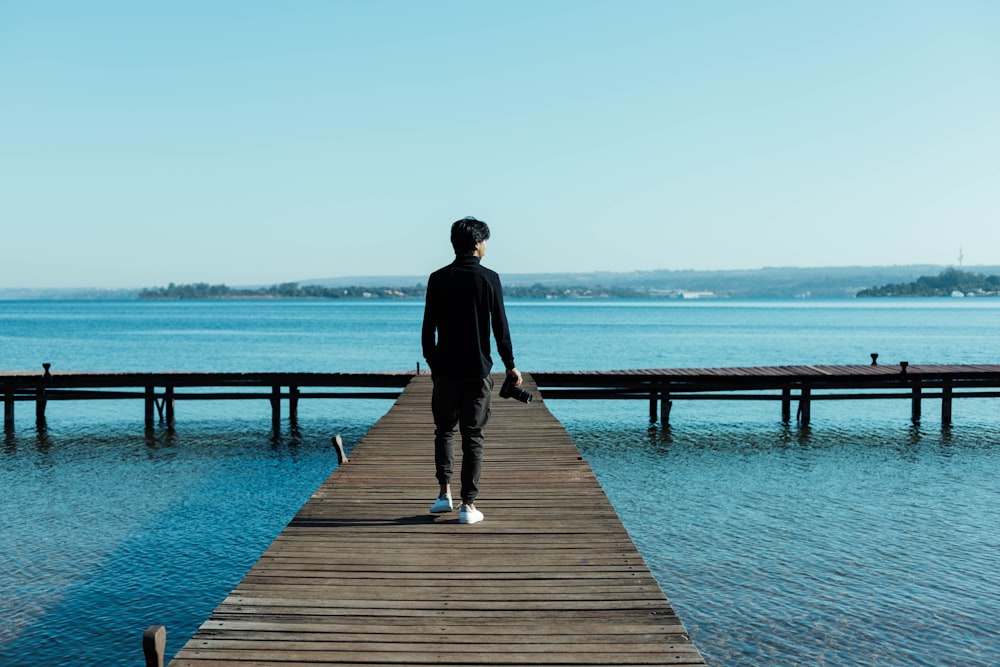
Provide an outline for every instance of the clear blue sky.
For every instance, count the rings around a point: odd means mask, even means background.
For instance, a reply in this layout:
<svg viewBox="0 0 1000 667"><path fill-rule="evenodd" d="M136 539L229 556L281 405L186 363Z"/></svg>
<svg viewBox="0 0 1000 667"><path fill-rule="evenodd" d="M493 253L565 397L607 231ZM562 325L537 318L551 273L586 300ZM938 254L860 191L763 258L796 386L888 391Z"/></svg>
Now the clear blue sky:
<svg viewBox="0 0 1000 667"><path fill-rule="evenodd" d="M75 1L0 0L0 287L137 287L201 281L241 286L337 276L424 275L451 259L447 228L455 218L475 214L494 231L485 263L503 273L956 263L962 247L966 266L1000 262L1000 2L953 0L770 2L633 1L423 2Z"/></svg>

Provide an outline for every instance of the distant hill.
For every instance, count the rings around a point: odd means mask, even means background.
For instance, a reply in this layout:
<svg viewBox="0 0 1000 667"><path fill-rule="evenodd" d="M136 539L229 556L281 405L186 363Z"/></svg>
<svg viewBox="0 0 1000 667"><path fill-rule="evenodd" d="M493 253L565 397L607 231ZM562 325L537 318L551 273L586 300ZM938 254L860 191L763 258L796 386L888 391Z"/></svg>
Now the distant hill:
<svg viewBox="0 0 1000 667"><path fill-rule="evenodd" d="M796 267L767 267L759 269L698 271L688 270L516 274L501 273L505 288L511 298L591 297L595 298L634 297L693 298L853 298L860 292L877 286L908 284L927 276L935 276L954 267L922 264L897 266L800 268ZM340 290L340 296L350 297L367 292L374 297L419 296L427 279L426 275L416 276L362 276L307 279L276 286L236 286L230 290L243 292L244 297L264 295L281 298L287 295L272 293L276 289L289 288L288 296L325 296L322 290L310 292L309 285ZM126 289L0 289L0 299L137 299L142 294L170 288ZM962 270L990 276L1000 274L1000 266L974 266ZM186 298L202 298L196 288ZM177 292L159 298L185 298Z"/></svg>
<svg viewBox="0 0 1000 667"><path fill-rule="evenodd" d="M949 267L940 265L910 265L866 267L823 267L819 268L775 267L741 270L669 270L622 272L541 273L537 274L501 274L506 289L536 287L569 289L576 293L587 288L623 289L648 296L675 297L687 296L729 298L853 298L859 291L877 285L915 281L922 276L937 274ZM395 287L425 284L427 276L391 277L349 277L302 280L301 284L313 284L331 287L343 287L362 284ZM969 267L983 273L997 273L1000 267Z"/></svg>

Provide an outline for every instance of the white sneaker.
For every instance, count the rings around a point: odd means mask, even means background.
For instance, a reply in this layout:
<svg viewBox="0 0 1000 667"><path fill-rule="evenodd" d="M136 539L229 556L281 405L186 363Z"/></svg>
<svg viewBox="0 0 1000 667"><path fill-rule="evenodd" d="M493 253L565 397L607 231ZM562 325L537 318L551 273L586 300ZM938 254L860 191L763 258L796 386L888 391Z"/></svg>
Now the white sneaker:
<svg viewBox="0 0 1000 667"><path fill-rule="evenodd" d="M459 517L459 523L466 524L471 524L483 521L484 517L482 512L472 506L463 504L461 507Z"/></svg>
<svg viewBox="0 0 1000 667"><path fill-rule="evenodd" d="M454 507L453 506L451 497L448 495L443 495L438 497L430 508L429 512L433 514L447 513L453 511Z"/></svg>

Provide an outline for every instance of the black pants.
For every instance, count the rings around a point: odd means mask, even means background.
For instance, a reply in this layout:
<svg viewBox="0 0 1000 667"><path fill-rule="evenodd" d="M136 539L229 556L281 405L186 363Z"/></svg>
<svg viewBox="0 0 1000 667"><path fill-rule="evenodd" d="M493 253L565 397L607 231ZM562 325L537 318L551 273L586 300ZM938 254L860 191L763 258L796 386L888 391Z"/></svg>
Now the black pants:
<svg viewBox="0 0 1000 667"><path fill-rule="evenodd" d="M432 410L435 426L435 453L436 475L439 484L450 484L453 472L454 458L453 444L456 431L460 431L462 440L461 499L464 504L472 504L478 495L478 484L482 469L484 437L484 429L490 416L493 382L490 376L474 380L435 377L432 398Z"/></svg>

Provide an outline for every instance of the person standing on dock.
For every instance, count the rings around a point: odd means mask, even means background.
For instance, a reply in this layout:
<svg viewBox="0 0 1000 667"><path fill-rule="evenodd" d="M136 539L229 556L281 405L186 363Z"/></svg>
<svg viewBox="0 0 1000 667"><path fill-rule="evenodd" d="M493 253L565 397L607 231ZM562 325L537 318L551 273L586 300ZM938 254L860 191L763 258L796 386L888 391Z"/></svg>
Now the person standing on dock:
<svg viewBox="0 0 1000 667"><path fill-rule="evenodd" d="M484 430L490 415L493 384L490 374L492 367L490 336L491 329L507 374L518 387L522 381L521 373L516 369L500 279L497 273L481 265L490 231L486 223L470 216L452 223L451 241L456 257L452 263L432 273L428 280L422 330L422 353L433 375L432 412L435 425L435 454L436 476L440 486L439 495L429 511L434 514L453 511L451 484L454 462L453 444L456 430L461 433L462 449L460 523L477 523L485 517L475 506L483 460Z"/></svg>

